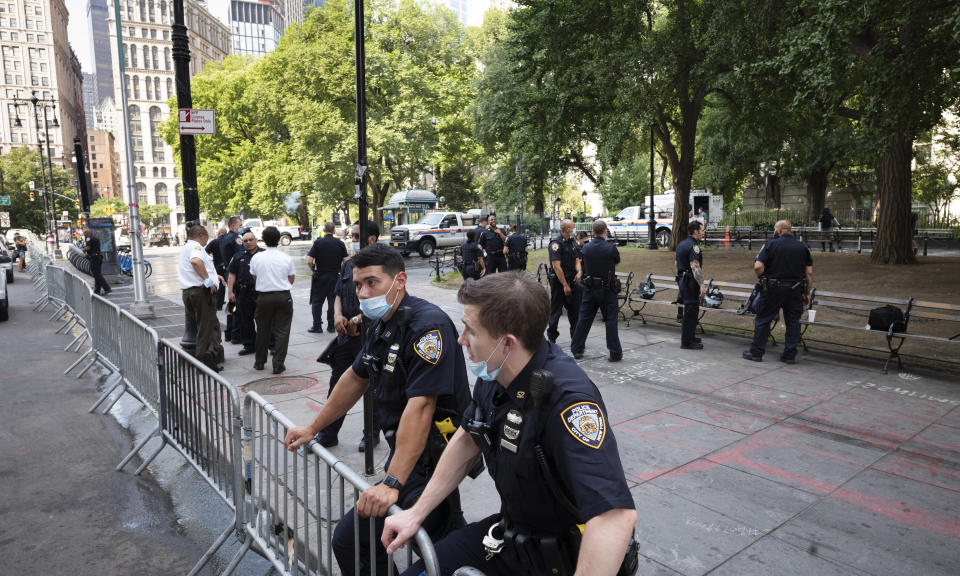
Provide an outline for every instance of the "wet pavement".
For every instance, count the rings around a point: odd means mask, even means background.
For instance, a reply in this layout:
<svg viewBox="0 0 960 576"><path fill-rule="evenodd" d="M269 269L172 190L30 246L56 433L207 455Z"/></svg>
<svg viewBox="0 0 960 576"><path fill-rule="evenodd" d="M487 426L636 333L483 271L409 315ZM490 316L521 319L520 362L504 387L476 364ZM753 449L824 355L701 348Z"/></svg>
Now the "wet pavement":
<svg viewBox="0 0 960 576"><path fill-rule="evenodd" d="M739 358L749 341L742 337L706 334L704 351L680 351L678 326L633 323L629 329L620 324L624 361L607 363L601 326L594 326L582 366L602 391L639 516L637 532L642 560L639 574L722 574L955 575L960 571L960 377L954 373L925 371L917 365L881 376L880 362L818 351L800 354L800 364L789 366L776 361L776 348L759 364ZM225 377L242 392L254 388L296 423L308 423L324 403L330 369L314 361L333 334L311 334L306 269L294 290L295 313L285 380L259 381L269 374L252 370L252 358L236 356L239 347L228 344ZM176 513L189 513L185 533L197 548L206 548L223 526L224 507L213 493L188 479L196 475L170 451L148 469L170 493ZM163 263L176 252L147 252L156 276L148 281L153 304L163 303L171 324L167 335L179 340L176 322L179 299L173 267ZM431 286L425 268L411 270L410 292L440 305L458 324L462 311L454 292ZM498 500L487 475L461 486L467 519L480 519ZM330 450L355 470L362 470L362 455L355 451L363 421L359 405L348 415L337 446ZM137 437L144 417L132 406L118 414ZM41 317L26 310L43 337L65 346ZM262 561L249 553L241 566L245 574L266 573ZM380 474L387 453L383 442L375 452ZM126 301L125 293L118 289L110 299ZM58 367L74 356L62 353ZM413 267L423 259L407 259Z"/></svg>

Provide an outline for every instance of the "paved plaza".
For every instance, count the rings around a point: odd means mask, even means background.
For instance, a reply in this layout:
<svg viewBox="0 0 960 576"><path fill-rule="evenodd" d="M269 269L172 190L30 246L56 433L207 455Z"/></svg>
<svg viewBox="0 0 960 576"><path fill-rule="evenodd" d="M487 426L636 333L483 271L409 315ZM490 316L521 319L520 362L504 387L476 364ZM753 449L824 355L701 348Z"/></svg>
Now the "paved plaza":
<svg viewBox="0 0 960 576"><path fill-rule="evenodd" d="M607 362L601 325L594 326L581 364L602 391L638 512L637 534L642 560L639 574L808 575L960 574L960 377L955 373L926 371L914 364L881 376L880 362L820 351L802 352L797 366L778 363L776 348L759 364L739 358L748 341L742 337L706 334L703 351L680 351L678 325L633 323L620 329L625 359L619 363ZM296 423L311 421L325 399L330 369L315 360L333 334L309 334L308 279L300 275L294 289L295 314L286 371L280 379L252 369L253 359L236 355L240 347L227 344L224 377L242 392L256 390ZM182 332L182 308L171 269L155 263L150 298L159 315L150 323L175 343ZM455 292L432 286L424 269L411 271L410 293L440 305L459 324L461 310ZM487 475L462 485L467 520L484 517L498 500ZM359 405L347 418L334 454L359 471L363 457L356 449L363 421ZM21 304L16 313L32 318L28 324L63 346L69 340L53 334L54 325ZM57 352L38 361L64 368L75 355ZM119 286L109 298L122 306L132 301L132 288ZM93 396L96 385L92 376L77 385ZM11 325L0 325L0 340L12 342ZM382 442L375 455L380 472L387 452ZM30 298L25 291L14 291L12 299ZM211 539L190 544L207 547ZM569 337L558 342L569 350ZM193 474L187 466L178 473Z"/></svg>

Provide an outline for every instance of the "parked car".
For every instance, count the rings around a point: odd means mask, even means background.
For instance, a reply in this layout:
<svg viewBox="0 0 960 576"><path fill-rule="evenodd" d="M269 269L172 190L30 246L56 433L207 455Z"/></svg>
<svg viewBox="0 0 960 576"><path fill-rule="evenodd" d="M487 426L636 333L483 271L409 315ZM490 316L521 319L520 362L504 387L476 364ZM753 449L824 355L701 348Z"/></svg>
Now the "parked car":
<svg viewBox="0 0 960 576"><path fill-rule="evenodd" d="M265 227L270 226L274 226L278 228L281 234L280 245L289 245L293 239L301 239L301 226L280 226L274 221L264 221L258 218L244 220L243 227L254 234L258 241L262 239L262 232Z"/></svg>
<svg viewBox="0 0 960 576"><path fill-rule="evenodd" d="M5 267L5 273L0 275L0 321L7 321L9 317L9 302L7 285L9 278L12 283L13 274L12 267L12 259L5 246L0 246L0 267Z"/></svg>
<svg viewBox="0 0 960 576"><path fill-rule="evenodd" d="M466 232L476 227L476 221L474 216L466 213L454 212L428 212L415 224L394 226L391 230L390 239L390 245L401 251L405 256L414 251L418 251L422 257L427 258L432 256L436 248L448 248L462 245L466 240Z"/></svg>
<svg viewBox="0 0 960 576"><path fill-rule="evenodd" d="M4 277L6 283L14 283L13 254L5 245L0 245L0 271Z"/></svg>

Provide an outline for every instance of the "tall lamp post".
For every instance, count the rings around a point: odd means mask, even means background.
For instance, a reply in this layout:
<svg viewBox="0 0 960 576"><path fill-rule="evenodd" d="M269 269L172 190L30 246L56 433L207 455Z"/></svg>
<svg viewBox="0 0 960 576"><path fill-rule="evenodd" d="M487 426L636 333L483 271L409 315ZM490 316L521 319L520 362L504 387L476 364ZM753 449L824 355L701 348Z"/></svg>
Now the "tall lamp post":
<svg viewBox="0 0 960 576"><path fill-rule="evenodd" d="M40 108L42 108L43 124L43 132L38 134L38 149L40 153L40 163L43 182L44 200L44 218L47 222L46 226L48 234L53 234L55 246L59 249L56 227L56 207L54 193L53 177L49 128L51 124L48 120L47 109L52 109L53 117L52 126L57 129L60 125L55 112L56 101L52 99L43 99L38 97L34 90L29 101L33 106L37 129L40 129ZM23 101L15 95L14 100L16 113L14 127L22 127L23 124L19 116L19 109ZM47 182L44 164L43 151L44 143L46 143L47 151L47 168L50 176L49 192L47 188Z"/></svg>
<svg viewBox="0 0 960 576"><path fill-rule="evenodd" d="M517 156L516 173L519 177L519 189L520 195L519 214L517 222L518 224L518 228L521 234L523 233L523 225L522 220L525 214L523 182L522 159L522 154L518 152Z"/></svg>
<svg viewBox="0 0 960 576"><path fill-rule="evenodd" d="M648 209L649 213L648 222L648 239L647 248L651 250L658 249L658 244L656 238L656 221L654 203L654 127L651 123L650 132L650 142L649 165L650 174L649 185L649 204Z"/></svg>
<svg viewBox="0 0 960 576"><path fill-rule="evenodd" d="M586 190L583 190L582 193L583 211L584 219L588 218L587 217L587 210L586 206L587 194Z"/></svg>

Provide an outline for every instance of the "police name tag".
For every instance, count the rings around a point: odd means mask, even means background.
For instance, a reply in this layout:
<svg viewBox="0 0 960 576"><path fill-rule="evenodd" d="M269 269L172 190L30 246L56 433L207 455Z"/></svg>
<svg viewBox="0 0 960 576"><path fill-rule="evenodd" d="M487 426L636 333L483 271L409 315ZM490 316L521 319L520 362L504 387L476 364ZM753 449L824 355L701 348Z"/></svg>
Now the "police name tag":
<svg viewBox="0 0 960 576"><path fill-rule="evenodd" d="M500 443L501 447L506 449L515 454L518 452L518 446L512 442L511 442L504 438L501 438Z"/></svg>
<svg viewBox="0 0 960 576"><path fill-rule="evenodd" d="M595 449L599 449L605 438L606 425L604 416L598 404L591 402L579 402L565 409L561 414L565 426L571 435L583 444Z"/></svg>

